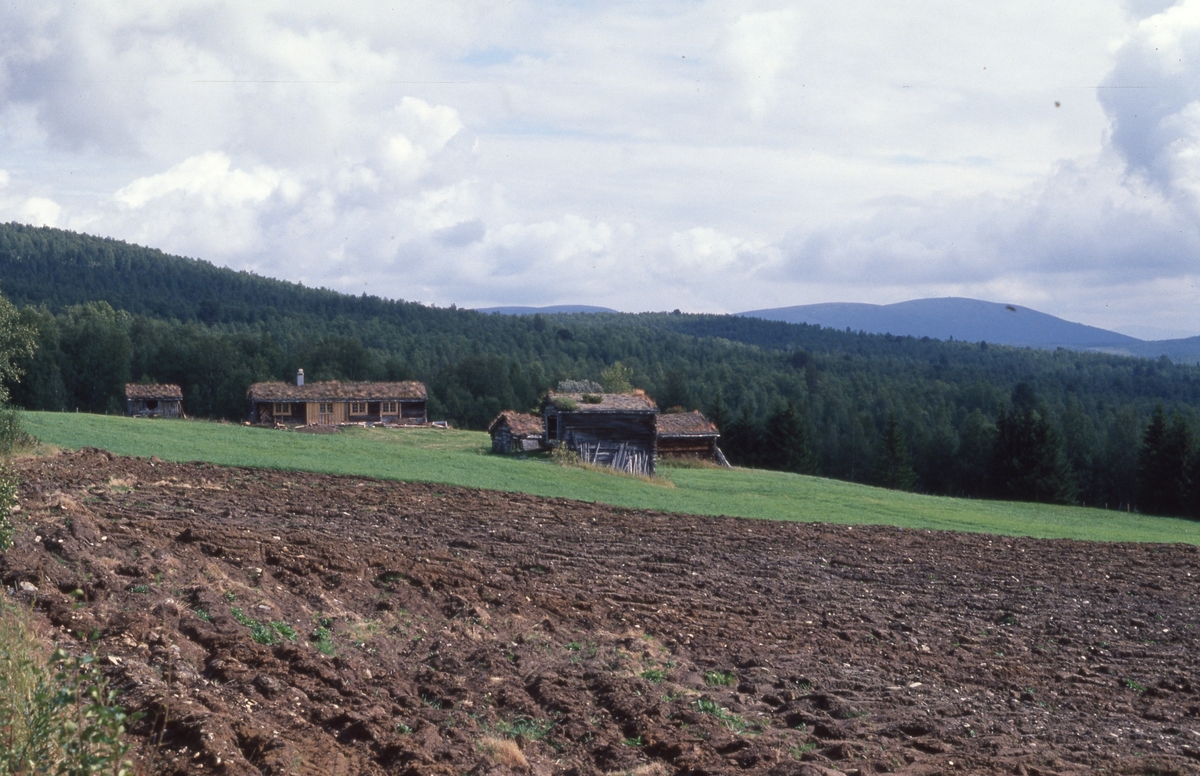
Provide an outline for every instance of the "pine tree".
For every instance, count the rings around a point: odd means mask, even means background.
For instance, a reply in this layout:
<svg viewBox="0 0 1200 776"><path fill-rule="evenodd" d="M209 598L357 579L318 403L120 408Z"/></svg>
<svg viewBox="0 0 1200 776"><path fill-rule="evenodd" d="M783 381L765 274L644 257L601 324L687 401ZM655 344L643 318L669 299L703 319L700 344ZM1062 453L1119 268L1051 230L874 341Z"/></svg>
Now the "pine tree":
<svg viewBox="0 0 1200 776"><path fill-rule="evenodd" d="M750 412L748 408L744 408L739 416L730 420L722 430L722 450L730 461L742 466L755 467L765 463L762 451L764 445L762 424Z"/></svg>
<svg viewBox="0 0 1200 776"><path fill-rule="evenodd" d="M707 410L707 416L712 423L717 426L718 431L724 434L732 421L730 414L723 401L721 394L719 392Z"/></svg>
<svg viewBox="0 0 1200 776"><path fill-rule="evenodd" d="M917 480L907 442L893 413L889 413L887 421L881 433L876 447L873 469L873 480L875 484L885 488L908 491L913 489Z"/></svg>
<svg viewBox="0 0 1200 776"><path fill-rule="evenodd" d="M770 468L798 473L814 473L817 469L817 460L811 449L810 440L811 434L806 419L791 401L777 405L764 423L762 452L764 465Z"/></svg>
<svg viewBox="0 0 1200 776"><path fill-rule="evenodd" d="M1193 519L1200 519L1200 449L1196 449L1193 454L1189 469L1189 483L1186 506L1186 515Z"/></svg>
<svg viewBox="0 0 1200 776"><path fill-rule="evenodd" d="M1000 498L1027 501L1068 503L1073 499L1074 491L1069 468L1058 433L1046 418L1045 408L1035 409L1031 388L1022 382L1013 393L1013 408L1003 407L996 424L996 438L989 475L993 494Z"/></svg>
<svg viewBox="0 0 1200 776"><path fill-rule="evenodd" d="M954 478L959 487L958 495L979 496L987 495L991 468L996 444L997 430L980 409L975 409L965 419L960 428L960 442L954 462Z"/></svg>
<svg viewBox="0 0 1200 776"><path fill-rule="evenodd" d="M1138 459L1138 508L1144 513L1168 516L1182 516L1189 513L1189 465L1192 455L1192 440L1186 422L1176 413L1168 424L1163 406L1158 404L1143 437Z"/></svg>

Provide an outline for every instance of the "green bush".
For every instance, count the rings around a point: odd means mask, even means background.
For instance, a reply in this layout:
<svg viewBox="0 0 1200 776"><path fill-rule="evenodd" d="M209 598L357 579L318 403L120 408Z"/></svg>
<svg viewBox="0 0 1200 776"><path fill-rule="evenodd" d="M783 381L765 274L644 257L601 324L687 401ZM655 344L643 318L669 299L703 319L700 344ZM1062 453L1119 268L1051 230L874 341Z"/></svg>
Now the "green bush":
<svg viewBox="0 0 1200 776"><path fill-rule="evenodd" d="M565 411L573 411L578 409L578 404L575 400L568 397L555 397L553 400L554 405L560 410Z"/></svg>
<svg viewBox="0 0 1200 776"><path fill-rule="evenodd" d="M598 394L586 393L581 396L584 403L593 404L601 404L603 401L603 397Z"/></svg>
<svg viewBox="0 0 1200 776"><path fill-rule="evenodd" d="M578 466L580 463L580 457L578 453L568 448L563 444L553 448L551 455L551 460L562 466Z"/></svg>
<svg viewBox="0 0 1200 776"><path fill-rule="evenodd" d="M0 404L0 456L10 456L15 449L30 445L33 441L32 437L22 429L17 412L14 408Z"/></svg>
<svg viewBox="0 0 1200 776"><path fill-rule="evenodd" d="M95 669L92 656L72 657L58 649L46 660L43 648L22 612L0 600L0 675L5 678L0 684L0 775L49 774L56 776L80 776L103 773L124 776L131 773L132 763L125 758L131 746L123 741L126 722L141 715L130 716L115 702L116 692L108 688L107 680Z"/></svg>
<svg viewBox="0 0 1200 776"><path fill-rule="evenodd" d="M604 389L601 384L591 380L563 380L558 383L556 390L559 393L601 393Z"/></svg>

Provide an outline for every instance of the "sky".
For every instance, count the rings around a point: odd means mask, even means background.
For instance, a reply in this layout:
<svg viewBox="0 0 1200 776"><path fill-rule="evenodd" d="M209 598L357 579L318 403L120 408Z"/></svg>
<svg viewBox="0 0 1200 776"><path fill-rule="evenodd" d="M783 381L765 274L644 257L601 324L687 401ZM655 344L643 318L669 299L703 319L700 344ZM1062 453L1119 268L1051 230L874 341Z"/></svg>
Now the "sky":
<svg viewBox="0 0 1200 776"><path fill-rule="evenodd" d="M308 285L448 306L592 304L628 311L728 312L822 302L888 303L923 297L962 296L1016 304L1145 338L1200 335L1200 0L1011 0L1003 4L940 0L805 2L476 2L452 0L389 2L151 0L0 2L0 220L57 227L124 240Z"/></svg>

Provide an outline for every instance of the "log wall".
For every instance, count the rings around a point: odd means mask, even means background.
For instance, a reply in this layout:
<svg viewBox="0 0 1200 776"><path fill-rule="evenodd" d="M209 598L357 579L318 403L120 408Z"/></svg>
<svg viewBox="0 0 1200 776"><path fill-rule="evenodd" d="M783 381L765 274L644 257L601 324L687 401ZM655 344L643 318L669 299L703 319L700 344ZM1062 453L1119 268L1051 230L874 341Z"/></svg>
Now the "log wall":
<svg viewBox="0 0 1200 776"><path fill-rule="evenodd" d="M163 400L127 399L127 415L132 416L148 416L168 418L177 418L182 415L181 404L180 400ZM152 409L150 405L152 401L155 405Z"/></svg>
<svg viewBox="0 0 1200 776"><path fill-rule="evenodd" d="M630 473L651 476L655 473L657 453L657 433L656 414L648 412L581 412L561 411L550 406L546 408L548 422L551 415L557 418L557 439L579 455L584 462L615 468Z"/></svg>

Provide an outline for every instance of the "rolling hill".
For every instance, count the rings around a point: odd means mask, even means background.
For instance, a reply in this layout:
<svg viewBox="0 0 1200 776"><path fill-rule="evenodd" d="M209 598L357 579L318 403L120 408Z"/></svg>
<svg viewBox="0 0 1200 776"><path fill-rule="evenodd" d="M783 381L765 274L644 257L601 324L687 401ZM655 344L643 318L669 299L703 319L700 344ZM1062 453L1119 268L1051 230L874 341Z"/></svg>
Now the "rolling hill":
<svg viewBox="0 0 1200 776"><path fill-rule="evenodd" d="M1164 355L1178 361L1195 362L1200 359L1200 337L1161 341L1147 341L1115 332L1066 320L1022 306L964 298L951 297L913 300L887 305L855 303L827 303L747 311L737 315L791 323L807 323L840 330L863 331L868 333L956 340L1048 349L1062 348L1153 358Z"/></svg>

